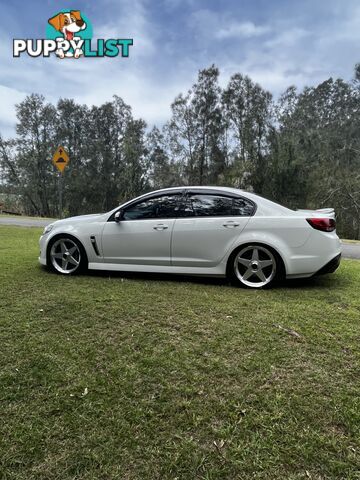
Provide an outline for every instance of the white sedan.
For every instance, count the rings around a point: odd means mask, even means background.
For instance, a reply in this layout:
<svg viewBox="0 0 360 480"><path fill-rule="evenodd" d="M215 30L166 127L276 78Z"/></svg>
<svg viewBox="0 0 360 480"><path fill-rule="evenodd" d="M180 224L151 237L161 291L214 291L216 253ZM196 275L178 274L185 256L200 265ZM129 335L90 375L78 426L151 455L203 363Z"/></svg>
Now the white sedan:
<svg viewBox="0 0 360 480"><path fill-rule="evenodd" d="M56 221L46 227L40 239L40 263L61 274L71 275L89 269L95 270L168 273L213 276L228 276L233 282L246 287L259 288L270 285L278 278L306 278L316 274L333 272L340 265L341 245L335 229L335 217L333 209L311 210L292 210L256 195L232 188L220 187L178 187L160 190L146 194L129 201L107 213L74 217Z"/></svg>

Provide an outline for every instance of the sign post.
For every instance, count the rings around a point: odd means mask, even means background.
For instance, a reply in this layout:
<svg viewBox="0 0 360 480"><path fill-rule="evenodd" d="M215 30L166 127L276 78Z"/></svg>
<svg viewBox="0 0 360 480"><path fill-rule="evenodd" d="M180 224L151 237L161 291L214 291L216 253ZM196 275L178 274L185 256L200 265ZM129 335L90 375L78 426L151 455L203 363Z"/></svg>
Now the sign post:
<svg viewBox="0 0 360 480"><path fill-rule="evenodd" d="M59 189L59 207L60 217L62 217L63 209L63 173L65 168L69 162L69 157L65 149L61 146L59 146L54 154L52 159L53 163L59 171L59 183L58 181Z"/></svg>

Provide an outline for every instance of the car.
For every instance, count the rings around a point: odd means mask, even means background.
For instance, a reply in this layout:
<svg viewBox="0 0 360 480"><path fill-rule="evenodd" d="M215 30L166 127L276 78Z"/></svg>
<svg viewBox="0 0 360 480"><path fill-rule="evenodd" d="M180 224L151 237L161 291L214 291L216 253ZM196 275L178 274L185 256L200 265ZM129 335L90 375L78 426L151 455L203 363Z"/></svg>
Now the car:
<svg viewBox="0 0 360 480"><path fill-rule="evenodd" d="M235 284L250 288L260 288L270 286L280 278L305 278L318 274L334 272L339 265L341 256L341 243L336 233L335 214L333 209L307 210L292 210L255 194L228 187L189 186L163 189L142 195L123 204L106 213L80 216L58 220L46 227L40 239L40 263L58 274L71 275L83 272L87 269L112 271L170 273L186 275L217 276L226 276Z"/></svg>

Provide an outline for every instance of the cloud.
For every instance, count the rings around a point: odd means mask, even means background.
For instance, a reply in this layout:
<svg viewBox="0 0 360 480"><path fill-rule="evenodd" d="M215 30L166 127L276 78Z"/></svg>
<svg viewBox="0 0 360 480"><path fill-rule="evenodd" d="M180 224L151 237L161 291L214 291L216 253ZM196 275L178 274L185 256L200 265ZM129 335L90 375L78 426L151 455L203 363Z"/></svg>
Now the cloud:
<svg viewBox="0 0 360 480"><path fill-rule="evenodd" d="M16 120L16 114L14 106L17 103L21 102L25 97L26 93L10 88L0 85L0 102L1 106L0 113L0 133L4 138L8 138L12 136L14 132L14 127Z"/></svg>
<svg viewBox="0 0 360 480"><path fill-rule="evenodd" d="M271 30L269 26L262 26L256 25L252 22L248 21L246 22L231 22L225 27L221 28L215 32L215 37L219 39L223 39L240 37L247 38L255 37L263 35Z"/></svg>
<svg viewBox="0 0 360 480"><path fill-rule="evenodd" d="M208 9L202 9L192 12L188 20L188 24L197 38L203 38L207 41L211 38L215 38L221 40L229 39L258 37L271 31L270 25L258 25L253 22L248 20L244 21L234 20L233 15L227 11L222 12L212 11Z"/></svg>
<svg viewBox="0 0 360 480"><path fill-rule="evenodd" d="M145 2L140 0L124 0L120 1L110 0L102 0L101 5L112 14L105 21L101 21L94 26L94 38L123 38L134 38L134 47L131 47L132 58L140 58L154 54L156 42L158 35L158 31L153 23L152 24L149 20Z"/></svg>
<svg viewBox="0 0 360 480"><path fill-rule="evenodd" d="M277 47L282 48L292 47L296 46L299 42L309 35L311 33L304 28L295 27L288 29L275 34L275 36L265 42L265 47L272 48Z"/></svg>
<svg viewBox="0 0 360 480"><path fill-rule="evenodd" d="M310 5L304 6L299 13L293 10L293 6L285 7L281 13L277 12L275 16L269 16L266 24L254 23L259 26L266 27L266 33L250 39L239 36L236 40L233 36L234 47L228 42L222 50L213 54L213 60L220 68L222 74L220 79L221 85L225 87L231 75L237 72L249 75L252 79L271 92L276 97L291 85L296 85L300 90L305 86L315 85L325 80L331 76L335 78L339 77L348 80L352 77L354 65L359 60L358 47L360 39L360 8L354 1L350 0L342 10L330 1L325 15L316 14L312 15ZM216 23L211 24L212 32L220 32L213 27L222 22L222 18L214 20L210 15L207 19ZM315 2L318 11L320 2Z"/></svg>

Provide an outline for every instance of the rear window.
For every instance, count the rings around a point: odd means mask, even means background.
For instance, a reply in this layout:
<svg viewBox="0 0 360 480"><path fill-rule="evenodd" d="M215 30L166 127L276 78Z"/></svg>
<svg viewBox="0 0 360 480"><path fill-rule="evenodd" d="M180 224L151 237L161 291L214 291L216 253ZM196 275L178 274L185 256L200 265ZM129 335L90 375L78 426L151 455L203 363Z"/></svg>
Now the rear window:
<svg viewBox="0 0 360 480"><path fill-rule="evenodd" d="M236 199L233 199L233 215L238 216L251 216L253 213L255 208L253 203L248 200L244 198L240 198Z"/></svg>
<svg viewBox="0 0 360 480"><path fill-rule="evenodd" d="M250 216L253 214L255 207L251 201L243 198L234 198L220 195L204 194L193 194L188 195L182 209L181 216L189 217L190 216L200 217L223 216Z"/></svg>
<svg viewBox="0 0 360 480"><path fill-rule="evenodd" d="M231 215L232 209L232 198L214 195L191 195L189 198L195 216L222 216Z"/></svg>

